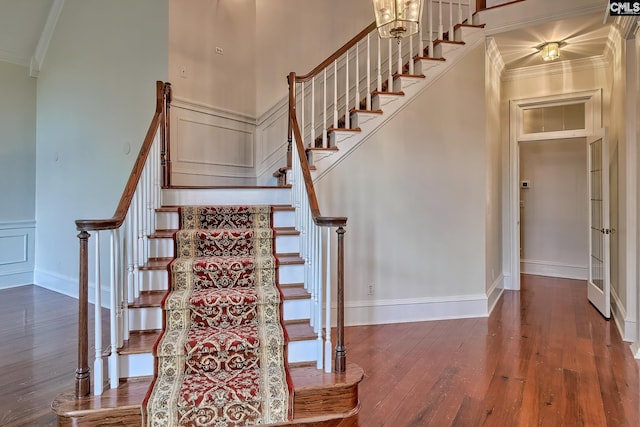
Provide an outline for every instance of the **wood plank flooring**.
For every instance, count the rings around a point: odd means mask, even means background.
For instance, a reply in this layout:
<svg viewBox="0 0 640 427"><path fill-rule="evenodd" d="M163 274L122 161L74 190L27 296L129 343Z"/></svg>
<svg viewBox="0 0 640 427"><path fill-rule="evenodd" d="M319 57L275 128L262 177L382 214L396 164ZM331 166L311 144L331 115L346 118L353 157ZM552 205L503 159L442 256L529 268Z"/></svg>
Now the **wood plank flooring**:
<svg viewBox="0 0 640 427"><path fill-rule="evenodd" d="M346 328L348 361L358 363L367 373L359 388L361 407L359 415L339 423L339 427L506 426L555 426L632 427L640 425L640 397L639 364L619 336L613 321L605 321L587 301L585 282L523 275L521 292L506 291L489 319L470 319ZM76 358L77 300L32 285L0 291L0 426L56 426L56 418L50 411L51 401L60 393L72 390Z"/></svg>

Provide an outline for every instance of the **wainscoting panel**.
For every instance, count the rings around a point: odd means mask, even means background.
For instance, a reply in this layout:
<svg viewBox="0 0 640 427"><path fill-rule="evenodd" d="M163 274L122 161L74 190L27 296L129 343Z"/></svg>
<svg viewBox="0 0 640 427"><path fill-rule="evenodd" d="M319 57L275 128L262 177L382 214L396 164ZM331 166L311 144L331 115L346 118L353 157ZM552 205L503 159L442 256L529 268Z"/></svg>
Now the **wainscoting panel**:
<svg viewBox="0 0 640 427"><path fill-rule="evenodd" d="M33 283L34 258L35 250L35 221L13 221L11 222L0 222L0 288L5 288L24 285Z"/></svg>
<svg viewBox="0 0 640 427"><path fill-rule="evenodd" d="M250 117L183 100L175 100L172 104L170 121L171 135L172 184L177 185L255 185L256 170L255 165L255 119Z"/></svg>
<svg viewBox="0 0 640 427"><path fill-rule="evenodd" d="M273 177L273 173L282 166L286 166L286 162L288 122L288 98L285 98L268 111L258 120L257 133L257 144L256 148L257 160L257 181L258 185L275 185L277 181Z"/></svg>

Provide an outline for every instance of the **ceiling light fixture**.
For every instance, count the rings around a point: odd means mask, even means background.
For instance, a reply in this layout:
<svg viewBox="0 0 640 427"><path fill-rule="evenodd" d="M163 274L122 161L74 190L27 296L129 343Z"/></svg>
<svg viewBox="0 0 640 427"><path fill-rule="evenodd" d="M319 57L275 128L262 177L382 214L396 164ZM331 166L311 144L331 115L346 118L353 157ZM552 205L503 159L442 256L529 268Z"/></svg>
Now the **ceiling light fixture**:
<svg viewBox="0 0 640 427"><path fill-rule="evenodd" d="M559 59L560 55L560 42L549 42L542 45L541 50L542 59L545 61L553 61Z"/></svg>
<svg viewBox="0 0 640 427"><path fill-rule="evenodd" d="M423 0L372 0L378 31L381 38L394 38L399 42L401 38L415 34L419 31L419 24L423 8Z"/></svg>

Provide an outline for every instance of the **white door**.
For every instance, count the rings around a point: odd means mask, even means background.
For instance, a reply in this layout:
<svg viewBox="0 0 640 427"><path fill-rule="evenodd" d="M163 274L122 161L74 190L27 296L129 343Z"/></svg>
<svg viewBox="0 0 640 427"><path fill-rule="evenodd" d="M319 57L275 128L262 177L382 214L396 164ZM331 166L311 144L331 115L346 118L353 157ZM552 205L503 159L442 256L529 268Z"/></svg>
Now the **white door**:
<svg viewBox="0 0 640 427"><path fill-rule="evenodd" d="M609 149L606 131L602 130L594 136L587 138L588 148L589 192L589 264L588 287L588 299L601 313L606 319L610 318L610 236L611 232L609 218Z"/></svg>

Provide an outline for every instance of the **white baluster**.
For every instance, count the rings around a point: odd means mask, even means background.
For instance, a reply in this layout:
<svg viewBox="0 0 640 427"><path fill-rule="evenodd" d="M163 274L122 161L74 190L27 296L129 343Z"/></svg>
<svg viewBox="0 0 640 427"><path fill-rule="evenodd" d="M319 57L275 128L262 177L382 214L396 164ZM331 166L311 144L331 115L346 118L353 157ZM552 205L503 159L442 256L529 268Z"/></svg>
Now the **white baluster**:
<svg viewBox="0 0 640 427"><path fill-rule="evenodd" d="M327 139L327 134L326 130L327 124L327 70L325 67L323 74L323 120L321 129L322 131L322 148L328 148Z"/></svg>
<svg viewBox="0 0 640 427"><path fill-rule="evenodd" d="M344 125L345 129L349 129L352 126L350 126L349 91L349 54L348 49L345 55L345 98L344 96L345 102L345 123Z"/></svg>
<svg viewBox="0 0 640 427"><path fill-rule="evenodd" d="M325 362L324 366L326 373L332 373L332 353L331 330L331 273L331 228L327 226L326 257L326 278L325 293L326 297L325 306L326 310L325 315L325 352L324 350Z"/></svg>
<svg viewBox="0 0 640 427"><path fill-rule="evenodd" d="M300 116L301 122L300 121L301 129L301 133L304 143L305 137L305 103L305 82L301 82L300 84L301 90L301 106L300 110L301 110Z"/></svg>
<svg viewBox="0 0 640 427"><path fill-rule="evenodd" d="M110 237L110 306L110 323L111 349L109 359L109 376L111 388L117 388L119 384L118 365L118 355L117 350L119 346L119 339L118 335L119 327L119 312L118 295L119 297L117 278L117 261L118 251L117 253L118 246L116 242L116 237L117 230L110 230Z"/></svg>
<svg viewBox="0 0 640 427"><path fill-rule="evenodd" d="M398 76L403 74L402 65L403 67L402 60L402 43L400 42L398 43L397 44L397 54L398 52L397 59L397 74ZM391 86L389 90L390 92L394 91Z"/></svg>
<svg viewBox="0 0 640 427"><path fill-rule="evenodd" d="M393 62L392 57L393 59L392 52L392 43L391 39L388 39L388 54L389 52L388 59L388 77L387 92L391 92L392 91L393 81L392 64Z"/></svg>
<svg viewBox="0 0 640 427"><path fill-rule="evenodd" d="M321 236L322 236L320 227L314 227L315 250L316 258L314 274L314 281L318 290L317 315L317 325L318 323L317 332L317 369L322 369L323 365L323 360L322 321L322 315L323 295L321 281L321 273L320 268L322 265L322 254L321 250L322 246Z"/></svg>
<svg viewBox="0 0 640 427"><path fill-rule="evenodd" d="M458 0L458 23L461 24L463 23L462 12L462 0Z"/></svg>
<svg viewBox="0 0 640 427"><path fill-rule="evenodd" d="M355 73L355 107L356 109L360 109L360 94L359 83L360 79L359 68L359 43L360 42L356 43L356 57L355 68L356 66Z"/></svg>
<svg viewBox="0 0 640 427"><path fill-rule="evenodd" d="M454 35L453 18L453 10L452 6L453 4L453 0L449 0L449 36L448 38L450 41L453 40Z"/></svg>
<svg viewBox="0 0 640 427"><path fill-rule="evenodd" d="M101 268L100 237L100 232L96 230L95 235L96 246L95 247L96 251L95 262L95 306L94 304L95 314L94 318L95 320L95 342L94 379L94 395L101 395L103 391L103 380L104 376L102 354L102 324L101 301Z"/></svg>
<svg viewBox="0 0 640 427"><path fill-rule="evenodd" d="M413 56L414 58L413 51L413 36L410 36L409 39L409 74L413 75L414 73L414 65Z"/></svg>
<svg viewBox="0 0 640 427"><path fill-rule="evenodd" d="M382 80L381 59L381 38L377 36L377 91L380 92L382 91Z"/></svg>
<svg viewBox="0 0 640 427"><path fill-rule="evenodd" d="M438 28L438 38L439 40L443 40L443 27L442 8L442 0L439 0L439 9Z"/></svg>
<svg viewBox="0 0 640 427"><path fill-rule="evenodd" d="M371 66L370 55L370 34L367 34L366 38L367 42L367 48L366 46L367 51L366 86L366 109L371 111L371 74L370 70Z"/></svg>
<svg viewBox="0 0 640 427"><path fill-rule="evenodd" d="M311 123L311 137L308 146L312 146L315 147L315 141L316 137L315 128L315 75L311 81L311 115L310 119ZM303 142L305 141L300 141Z"/></svg>
<svg viewBox="0 0 640 427"><path fill-rule="evenodd" d="M429 57L434 57L434 53L433 32L433 2L432 0L428 0L429 9L428 12L428 26L429 40L428 51Z"/></svg>
<svg viewBox="0 0 640 427"><path fill-rule="evenodd" d="M418 38L419 36L418 43L418 56L420 57L424 56L423 28L424 22L423 20L420 22Z"/></svg>
<svg viewBox="0 0 640 427"><path fill-rule="evenodd" d="M338 121L338 102L337 87L338 83L337 64L337 59L334 62L334 75L333 79L334 83L333 88L333 128L339 128Z"/></svg>

